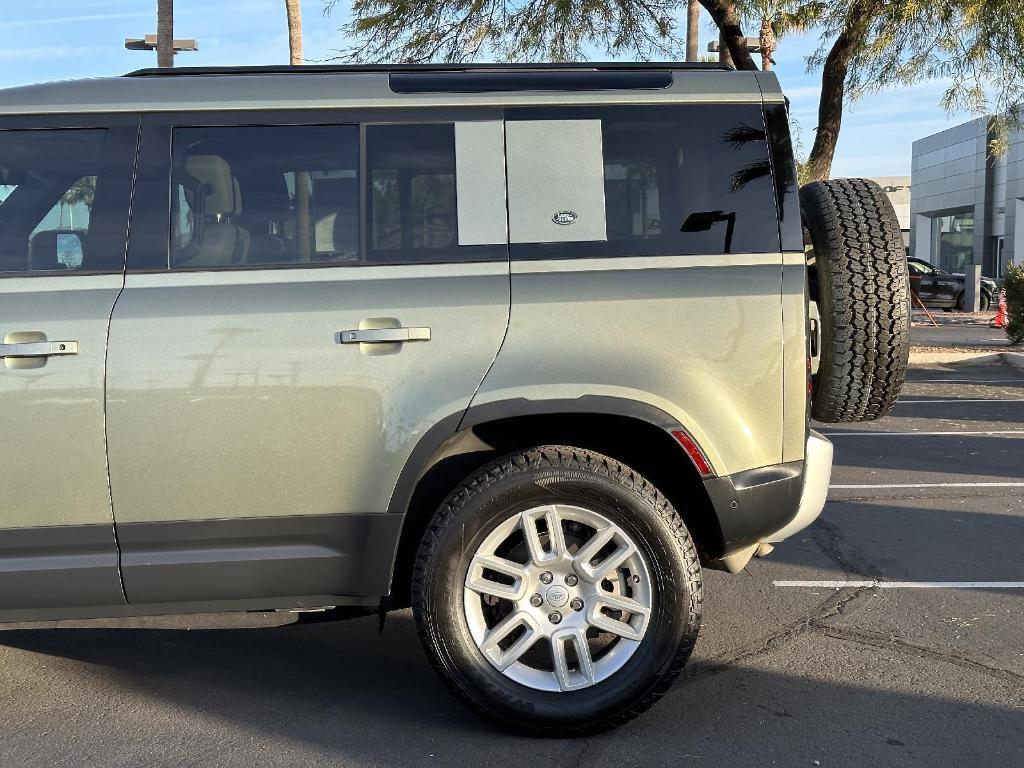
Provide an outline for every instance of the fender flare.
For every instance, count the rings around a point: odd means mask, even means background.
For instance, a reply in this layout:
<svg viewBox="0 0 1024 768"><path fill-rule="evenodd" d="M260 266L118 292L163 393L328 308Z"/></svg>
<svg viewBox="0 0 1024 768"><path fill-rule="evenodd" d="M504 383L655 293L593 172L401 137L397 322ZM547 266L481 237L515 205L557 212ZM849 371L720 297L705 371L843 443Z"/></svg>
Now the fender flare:
<svg viewBox="0 0 1024 768"><path fill-rule="evenodd" d="M584 414L589 413L633 418L667 431L681 430L689 434L689 430L670 415L653 405L625 398L601 395L585 395L578 398L541 400L514 398L469 406L464 412L452 414L438 421L427 430L416 444L405 463L391 496L387 513L404 515L408 512L417 484L441 454L447 443L471 427L491 421L518 417L563 414Z"/></svg>

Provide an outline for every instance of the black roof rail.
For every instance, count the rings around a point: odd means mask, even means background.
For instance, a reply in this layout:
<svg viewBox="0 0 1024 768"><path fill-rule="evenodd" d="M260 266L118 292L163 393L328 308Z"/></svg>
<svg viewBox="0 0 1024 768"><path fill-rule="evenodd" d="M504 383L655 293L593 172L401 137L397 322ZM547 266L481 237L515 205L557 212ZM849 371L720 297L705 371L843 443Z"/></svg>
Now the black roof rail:
<svg viewBox="0 0 1024 768"><path fill-rule="evenodd" d="M504 72L538 72L569 71L580 72L693 70L702 71L734 71L734 66L715 62L570 62L566 63L509 63L505 64L485 63L453 64L373 64L315 65L219 66L201 67L145 68L126 73L125 77L156 77L223 76L281 74L407 73Z"/></svg>

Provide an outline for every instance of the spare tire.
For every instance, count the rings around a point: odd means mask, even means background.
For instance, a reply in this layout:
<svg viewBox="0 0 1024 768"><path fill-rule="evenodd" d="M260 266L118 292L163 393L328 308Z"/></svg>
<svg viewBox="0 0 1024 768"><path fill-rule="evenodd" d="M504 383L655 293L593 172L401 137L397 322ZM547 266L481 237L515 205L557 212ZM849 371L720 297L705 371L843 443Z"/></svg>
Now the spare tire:
<svg viewBox="0 0 1024 768"><path fill-rule="evenodd" d="M811 298L817 301L821 318L820 364L812 389L812 417L822 423L870 421L889 414L902 389L909 352L910 320L910 297L908 271L901 230L891 203L879 185L866 179L836 179L809 183L799 190L803 223L811 248L809 255Z"/></svg>

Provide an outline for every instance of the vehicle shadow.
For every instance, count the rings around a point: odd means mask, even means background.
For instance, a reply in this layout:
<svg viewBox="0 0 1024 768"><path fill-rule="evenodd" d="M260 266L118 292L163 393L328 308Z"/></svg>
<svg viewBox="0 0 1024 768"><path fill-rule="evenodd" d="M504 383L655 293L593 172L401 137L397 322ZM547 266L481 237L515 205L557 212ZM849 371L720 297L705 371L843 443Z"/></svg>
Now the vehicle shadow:
<svg viewBox="0 0 1024 768"><path fill-rule="evenodd" d="M884 670L926 681L930 661L908 666L898 659L882 660L878 678L861 681L840 657L859 650L820 636L801 636L806 646L794 650L800 661L754 659L721 666L698 656L672 691L644 717L622 729L585 740L533 739L507 734L468 713L439 683L420 652L409 612L392 615L380 637L373 618L329 624L222 630L140 629L22 629L0 632L0 665L5 666L5 764L45 763L53 745L37 734L57 727L63 735L63 756L91 754L93 764L172 762L176 765L304 765L328 763L383 766L570 764L604 766L680 764L689 756L699 765L881 765L1012 765L1024 758L1024 714L1005 703L1006 692L962 691L889 684ZM45 670L34 669L37 654L46 659Z"/></svg>

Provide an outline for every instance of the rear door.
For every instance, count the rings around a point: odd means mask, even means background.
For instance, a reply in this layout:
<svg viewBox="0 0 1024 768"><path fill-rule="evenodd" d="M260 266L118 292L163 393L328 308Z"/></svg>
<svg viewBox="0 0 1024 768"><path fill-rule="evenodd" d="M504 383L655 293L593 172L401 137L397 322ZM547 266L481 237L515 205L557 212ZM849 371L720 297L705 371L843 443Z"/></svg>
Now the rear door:
<svg viewBox="0 0 1024 768"><path fill-rule="evenodd" d="M0 520L0 617L41 616L85 606L123 606L107 477L103 395L107 328L112 307L122 286L128 211L138 118L121 121L6 121L0 124L0 431L0 464L4 478Z"/></svg>
<svg viewBox="0 0 1024 768"><path fill-rule="evenodd" d="M128 274L111 323L107 422L110 442L110 472L125 591L130 604L221 600L324 604L336 595L376 597L387 592L400 515L387 513L399 475L418 440L434 425L453 431L500 346L509 318L509 279L500 119L448 117L412 124L387 119L345 119L336 114L218 117L218 126L176 117L145 118Z"/></svg>

